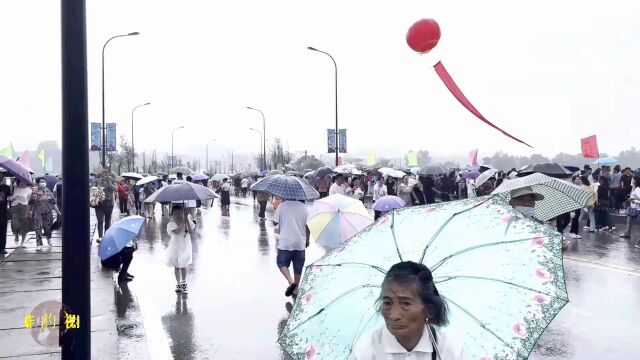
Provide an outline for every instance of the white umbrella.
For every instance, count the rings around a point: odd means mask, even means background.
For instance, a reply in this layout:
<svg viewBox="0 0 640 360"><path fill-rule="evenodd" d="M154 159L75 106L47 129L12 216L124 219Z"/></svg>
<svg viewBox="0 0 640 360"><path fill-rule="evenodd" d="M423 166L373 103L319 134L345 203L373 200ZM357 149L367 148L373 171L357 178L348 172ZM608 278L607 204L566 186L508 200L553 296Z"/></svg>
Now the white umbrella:
<svg viewBox="0 0 640 360"><path fill-rule="evenodd" d="M121 174L121 177L125 178L138 179L138 180L143 179L143 176L140 174L132 172L128 172Z"/></svg>
<svg viewBox="0 0 640 360"><path fill-rule="evenodd" d="M147 176L138 181L137 181L136 185L140 185L138 186L144 185L153 181L155 181L159 179L157 176L153 176L153 175L151 176Z"/></svg>
<svg viewBox="0 0 640 360"><path fill-rule="evenodd" d="M220 182L221 181L226 178L229 179L230 179L230 176L227 174L215 174L211 179L211 180Z"/></svg>
<svg viewBox="0 0 640 360"><path fill-rule="evenodd" d="M484 183L490 178L495 175L498 171L497 169L490 169L480 174L480 175L475 181L476 188L480 186Z"/></svg>

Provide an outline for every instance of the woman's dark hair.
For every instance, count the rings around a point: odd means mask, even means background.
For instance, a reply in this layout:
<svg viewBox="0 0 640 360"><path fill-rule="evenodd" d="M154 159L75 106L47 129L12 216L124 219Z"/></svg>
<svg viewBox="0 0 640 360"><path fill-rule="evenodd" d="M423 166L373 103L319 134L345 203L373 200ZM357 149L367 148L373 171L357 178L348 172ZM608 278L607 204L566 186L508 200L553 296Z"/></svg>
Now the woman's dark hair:
<svg viewBox="0 0 640 360"><path fill-rule="evenodd" d="M596 179L600 176L601 172L601 169L599 168L592 172L592 175L595 180Z"/></svg>
<svg viewBox="0 0 640 360"><path fill-rule="evenodd" d="M35 184L37 184L41 181L45 181L46 183L46 179L43 177L38 177L35 182Z"/></svg>
<svg viewBox="0 0 640 360"><path fill-rule="evenodd" d="M179 204L175 204L173 205L172 206L171 213L174 214L172 213L176 211L177 210L182 210L183 208L183 206Z"/></svg>
<svg viewBox="0 0 640 360"><path fill-rule="evenodd" d="M431 272L425 265L416 263L411 261L406 261L395 264L391 267L383 280L382 287L390 283L395 283L413 287L427 310L429 318L429 323L441 326L448 325L448 307L444 300L439 294L435 286ZM382 301L382 292L378 301L378 306Z"/></svg>
<svg viewBox="0 0 640 360"><path fill-rule="evenodd" d="M589 186L591 185L590 180L589 182L588 176L584 175L582 177L581 175L581 180L584 185Z"/></svg>
<svg viewBox="0 0 640 360"><path fill-rule="evenodd" d="M616 173L621 171L621 166L619 165L615 165L614 170L613 168L614 173L615 171Z"/></svg>
<svg viewBox="0 0 640 360"><path fill-rule="evenodd" d="M598 178L600 185L604 185L607 186L609 185L609 181L608 177L602 175Z"/></svg>

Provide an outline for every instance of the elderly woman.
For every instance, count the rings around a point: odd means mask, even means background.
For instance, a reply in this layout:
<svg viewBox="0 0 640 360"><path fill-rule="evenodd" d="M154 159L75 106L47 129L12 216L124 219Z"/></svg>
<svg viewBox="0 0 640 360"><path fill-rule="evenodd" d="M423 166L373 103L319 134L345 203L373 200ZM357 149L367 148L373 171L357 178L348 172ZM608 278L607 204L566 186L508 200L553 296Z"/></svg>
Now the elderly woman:
<svg viewBox="0 0 640 360"><path fill-rule="evenodd" d="M55 198L52 192L47 188L45 179L40 177L37 181L37 188L31 195L29 202L31 207L36 236L37 251L42 250L42 237L43 233L47 240L49 246L52 246L51 240L53 220L53 212L54 210L59 218L61 213L56 204Z"/></svg>
<svg viewBox="0 0 640 360"><path fill-rule="evenodd" d="M407 261L393 265L387 273L382 284L382 291L378 301L379 311L384 318L385 324L370 334L360 338L351 355L351 360L389 360L402 359L429 360L433 359L450 360L466 359L463 348L440 328L448 323L446 303L436 289L431 272L425 265Z"/></svg>
<svg viewBox="0 0 640 360"><path fill-rule="evenodd" d="M20 236L21 238L20 247L23 247L28 232L33 230L33 223L31 218L29 215L29 201L33 192L26 182L17 180L17 186L14 190L13 194L9 199L11 202L11 227L15 237L15 242L18 243Z"/></svg>

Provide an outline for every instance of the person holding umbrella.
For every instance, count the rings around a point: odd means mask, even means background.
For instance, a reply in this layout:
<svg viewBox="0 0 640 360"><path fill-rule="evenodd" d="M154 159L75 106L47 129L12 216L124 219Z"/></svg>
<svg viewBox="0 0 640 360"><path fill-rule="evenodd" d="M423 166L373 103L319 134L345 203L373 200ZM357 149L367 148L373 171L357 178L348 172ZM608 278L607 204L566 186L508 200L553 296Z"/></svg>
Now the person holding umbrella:
<svg viewBox="0 0 640 360"><path fill-rule="evenodd" d="M9 186L5 184L4 179L4 174L0 172L0 255L8 254L5 249L6 245L6 236L8 221L8 207L9 199L11 195L11 190Z"/></svg>
<svg viewBox="0 0 640 360"><path fill-rule="evenodd" d="M16 180L16 186L12 196L8 198L11 202L10 212L11 210L11 227L15 237L16 245L18 242L20 236L22 239L19 246L23 247L28 232L33 230L33 223L30 214L29 200L33 191L24 180Z"/></svg>
<svg viewBox="0 0 640 360"><path fill-rule="evenodd" d="M230 195L231 187L229 183L228 178L224 178L221 187L218 189L221 199L220 198L221 204L222 214L228 216L229 214L230 199Z"/></svg>
<svg viewBox="0 0 640 360"><path fill-rule="evenodd" d="M101 176L97 179L96 184L97 187L101 188L104 193L104 200L97 204L95 211L97 219L98 241L97 239L98 244L101 240L105 231L110 227L112 214L114 205L114 193L117 189L116 184L111 175L111 171L107 168L104 168L101 173Z"/></svg>
<svg viewBox="0 0 640 360"><path fill-rule="evenodd" d="M31 195L29 202L31 209L36 235L37 251L42 250L42 237L43 233L47 240L49 248L52 246L51 237L53 222L53 211L55 210L58 218L61 217L61 213L57 205L52 192L47 188L45 179L40 177L37 181L38 187Z"/></svg>
<svg viewBox="0 0 640 360"><path fill-rule="evenodd" d="M167 248L167 265L174 268L174 273L176 280L176 293L188 293L186 278L186 269L188 265L192 263L192 250L191 235L193 231L191 224L188 220L188 216L184 207L180 205L174 204L172 211L173 220L167 224L167 232L170 236L170 242Z"/></svg>
<svg viewBox="0 0 640 360"><path fill-rule="evenodd" d="M134 276L128 273L129 267L133 259L133 254L138 248L137 243L133 241L138 234L144 222L144 218L138 215L125 218L115 223L105 232L104 237L99 246L98 253L101 259L101 265L105 268L110 269L119 273L118 278L119 282L133 280Z"/></svg>

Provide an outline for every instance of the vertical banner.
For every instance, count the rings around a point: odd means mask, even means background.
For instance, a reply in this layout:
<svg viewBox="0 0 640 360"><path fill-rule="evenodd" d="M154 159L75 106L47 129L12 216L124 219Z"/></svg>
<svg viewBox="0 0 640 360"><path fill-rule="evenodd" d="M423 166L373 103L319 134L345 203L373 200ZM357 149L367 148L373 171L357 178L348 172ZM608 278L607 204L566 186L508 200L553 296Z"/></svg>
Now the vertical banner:
<svg viewBox="0 0 640 360"><path fill-rule="evenodd" d="M113 151L113 152L117 151L116 130L116 124L114 123L107 123L106 126L106 151Z"/></svg>
<svg viewBox="0 0 640 360"><path fill-rule="evenodd" d="M477 167L478 165L478 149L476 149L469 152L470 166L473 167Z"/></svg>
<svg viewBox="0 0 640 360"><path fill-rule="evenodd" d="M375 165L375 153L373 152L369 152L367 158L367 164L368 166L372 166Z"/></svg>
<svg viewBox="0 0 640 360"><path fill-rule="evenodd" d="M347 129L339 129L339 152L342 153L347 153L347 137L346 133Z"/></svg>
<svg viewBox="0 0 640 360"><path fill-rule="evenodd" d="M2 155L4 156L12 159L13 158L13 154L14 152L12 144L10 143L8 146L1 150L0 151L0 155Z"/></svg>
<svg viewBox="0 0 640 360"><path fill-rule="evenodd" d="M38 157L41 162L41 167L43 167L44 169L45 161L45 155L44 150L40 150Z"/></svg>
<svg viewBox="0 0 640 360"><path fill-rule="evenodd" d="M93 151L101 151L101 124L99 123L91 123L91 135L90 150Z"/></svg>
<svg viewBox="0 0 640 360"><path fill-rule="evenodd" d="M45 167L45 172L52 172L53 170L53 160L51 156L49 157L48 157L45 163L44 169Z"/></svg>
<svg viewBox="0 0 640 360"><path fill-rule="evenodd" d="M599 158L599 152L598 148L596 134L588 137L581 139L581 144L582 156L586 158Z"/></svg>
<svg viewBox="0 0 640 360"><path fill-rule="evenodd" d="M327 141L328 153L335 153L336 144L335 129L327 129Z"/></svg>
<svg viewBox="0 0 640 360"><path fill-rule="evenodd" d="M417 167L418 165L418 160L417 153L413 151L409 151L406 157L408 167Z"/></svg>

